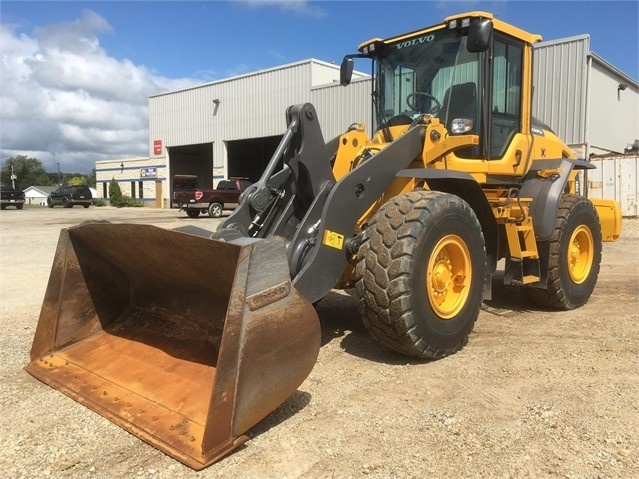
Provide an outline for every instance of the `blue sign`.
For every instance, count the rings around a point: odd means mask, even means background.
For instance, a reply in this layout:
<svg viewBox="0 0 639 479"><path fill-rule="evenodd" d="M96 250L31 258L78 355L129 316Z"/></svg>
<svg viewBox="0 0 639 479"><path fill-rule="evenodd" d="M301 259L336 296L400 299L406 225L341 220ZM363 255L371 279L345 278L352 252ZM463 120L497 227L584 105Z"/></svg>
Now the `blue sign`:
<svg viewBox="0 0 639 479"><path fill-rule="evenodd" d="M140 171L140 177L143 178L156 178L157 176L157 167L150 167L146 168L141 168Z"/></svg>

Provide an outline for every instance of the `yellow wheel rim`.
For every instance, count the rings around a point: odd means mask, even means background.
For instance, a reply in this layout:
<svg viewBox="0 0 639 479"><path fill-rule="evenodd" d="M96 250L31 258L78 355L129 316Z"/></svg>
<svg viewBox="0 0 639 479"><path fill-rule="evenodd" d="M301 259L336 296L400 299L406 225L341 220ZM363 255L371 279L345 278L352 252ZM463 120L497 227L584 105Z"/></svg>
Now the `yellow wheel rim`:
<svg viewBox="0 0 639 479"><path fill-rule="evenodd" d="M472 275L471 259L468 249L464 241L458 235L447 235L440 240L435 247L429 259L426 274L426 285L429 302L434 312L442 319L450 319L456 316L462 309L468 296Z"/></svg>
<svg viewBox="0 0 639 479"><path fill-rule="evenodd" d="M579 284L583 283L588 277L593 263L594 251L594 243L591 231L586 225L580 225L572 234L568 245L567 260L569 273L571 278L574 283Z"/></svg>

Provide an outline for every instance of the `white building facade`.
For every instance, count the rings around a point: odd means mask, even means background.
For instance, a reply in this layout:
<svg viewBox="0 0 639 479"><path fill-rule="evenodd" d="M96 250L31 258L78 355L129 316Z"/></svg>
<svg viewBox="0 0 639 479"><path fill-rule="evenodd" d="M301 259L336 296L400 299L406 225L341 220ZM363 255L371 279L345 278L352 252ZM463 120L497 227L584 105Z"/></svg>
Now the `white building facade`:
<svg viewBox="0 0 639 479"><path fill-rule="evenodd" d="M165 161L159 161L146 157L129 158L114 160L96 161L96 198L108 199L109 184L113 179L117 181L123 195L144 201L145 206L161 208L171 207L168 201L168 194L164 189L167 183L167 165Z"/></svg>

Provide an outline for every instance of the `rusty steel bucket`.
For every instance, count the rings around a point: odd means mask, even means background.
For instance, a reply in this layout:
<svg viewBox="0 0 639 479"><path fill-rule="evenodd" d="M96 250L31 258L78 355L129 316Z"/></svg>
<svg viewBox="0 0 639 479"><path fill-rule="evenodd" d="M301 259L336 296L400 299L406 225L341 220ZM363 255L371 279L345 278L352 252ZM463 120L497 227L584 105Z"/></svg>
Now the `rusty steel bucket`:
<svg viewBox="0 0 639 479"><path fill-rule="evenodd" d="M28 373L90 408L169 455L195 469L202 469L248 440L244 433L285 401L305 379L314 366L320 346L320 324L314 308L291 285L284 242L278 239L244 240L242 244L228 243L147 225L91 223L62 230L31 351L31 361L25 368Z"/></svg>

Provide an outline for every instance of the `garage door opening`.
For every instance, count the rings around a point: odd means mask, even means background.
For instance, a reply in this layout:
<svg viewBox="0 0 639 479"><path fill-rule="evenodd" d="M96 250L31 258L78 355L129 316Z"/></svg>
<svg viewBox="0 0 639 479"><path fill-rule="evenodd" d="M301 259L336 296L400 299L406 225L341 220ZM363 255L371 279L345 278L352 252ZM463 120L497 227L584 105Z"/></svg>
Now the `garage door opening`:
<svg viewBox="0 0 639 479"><path fill-rule="evenodd" d="M228 164L228 174L229 178L245 178L252 182L256 182L260 177L280 142L283 135L278 135L274 136L249 139L226 141Z"/></svg>
<svg viewBox="0 0 639 479"><path fill-rule="evenodd" d="M213 143L204 143L191 145L168 147L169 164L170 171L172 176L179 175L193 175L197 176L197 188L209 189L213 187ZM173 181L169 181L169 187L171 188L170 195L173 199Z"/></svg>

